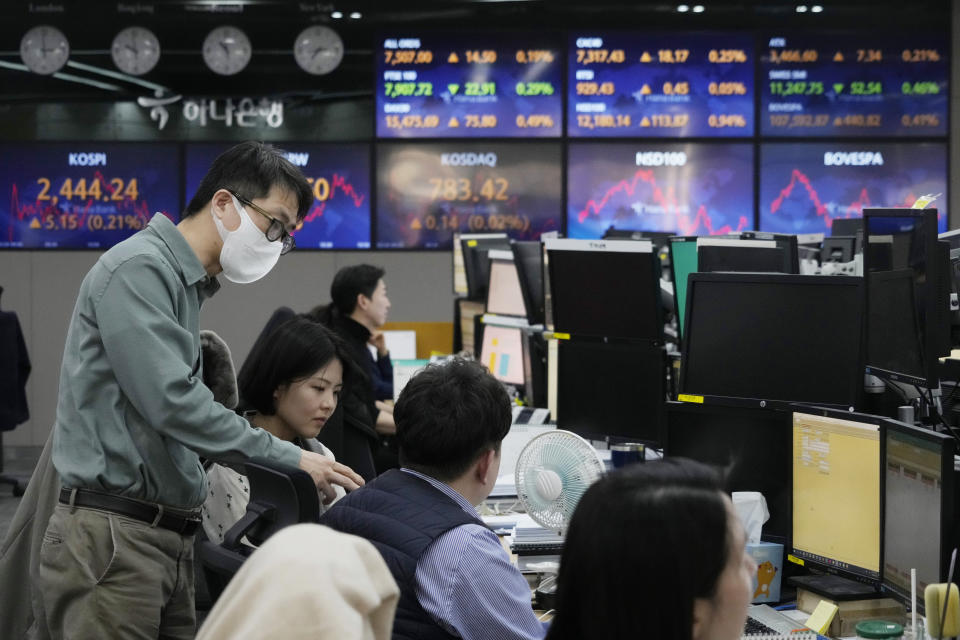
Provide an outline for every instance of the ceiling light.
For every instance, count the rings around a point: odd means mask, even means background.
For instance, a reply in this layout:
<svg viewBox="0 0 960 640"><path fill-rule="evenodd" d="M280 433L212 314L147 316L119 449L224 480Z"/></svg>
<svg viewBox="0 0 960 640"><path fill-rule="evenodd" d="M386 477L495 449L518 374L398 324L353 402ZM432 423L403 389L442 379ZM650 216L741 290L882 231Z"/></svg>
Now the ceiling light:
<svg viewBox="0 0 960 640"><path fill-rule="evenodd" d="M798 5L796 8L796 12L799 13L806 13L807 11L807 6L805 5Z"/></svg>
<svg viewBox="0 0 960 640"><path fill-rule="evenodd" d="M685 4L682 4L677 6L677 11L683 13L688 12L689 10L689 6Z"/></svg>
<svg viewBox="0 0 960 640"><path fill-rule="evenodd" d="M702 5L695 5L692 9L694 13L700 13L704 12L704 6Z"/></svg>
<svg viewBox="0 0 960 640"><path fill-rule="evenodd" d="M331 13L331 18L336 19L340 19L343 17L343 13L339 11L335 11Z"/></svg>
<svg viewBox="0 0 960 640"><path fill-rule="evenodd" d="M815 5L811 7L811 12L815 13L819 13L823 11L823 7L820 5Z"/></svg>
<svg viewBox="0 0 960 640"><path fill-rule="evenodd" d="M360 19L362 16L360 12L353 12L349 15L351 19Z"/></svg>

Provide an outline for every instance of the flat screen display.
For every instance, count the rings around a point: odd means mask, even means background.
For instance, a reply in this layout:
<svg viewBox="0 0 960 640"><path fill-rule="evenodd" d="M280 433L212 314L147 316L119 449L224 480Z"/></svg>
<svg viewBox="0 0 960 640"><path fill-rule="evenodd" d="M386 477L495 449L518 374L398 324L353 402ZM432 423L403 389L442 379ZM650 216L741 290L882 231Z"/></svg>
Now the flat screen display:
<svg viewBox="0 0 960 640"><path fill-rule="evenodd" d="M518 32L488 31L481 33L401 33L384 35L379 42L376 73L376 135L383 138L444 137L529 137L560 136L562 123L562 65L561 40L547 32Z"/></svg>
<svg viewBox="0 0 960 640"><path fill-rule="evenodd" d="M181 209L181 181L178 148L175 144L152 143L148 144L81 142L67 143L0 144L0 248L43 249L106 249L144 228L155 213L160 212L178 222Z"/></svg>
<svg viewBox="0 0 960 640"><path fill-rule="evenodd" d="M313 190L314 201L301 226L294 234L298 250L309 249L370 249L371 218L370 191L370 146L366 144L311 144L283 143L281 147L289 160L303 171ZM186 196L188 203L215 158L230 147L230 143L188 144L186 150Z"/></svg>
<svg viewBox="0 0 960 640"><path fill-rule="evenodd" d="M608 33L578 32L571 34L569 43L567 132L569 136L598 137L713 137L752 136L754 131L753 64L753 36L743 33L650 33L621 31Z"/></svg>
<svg viewBox="0 0 960 640"><path fill-rule="evenodd" d="M615 142L611 143L571 143L568 152L568 176L567 233L570 238L601 238L609 227L647 231L663 231L683 235L723 234L753 228L753 145L735 143L707 144Z"/></svg>
<svg viewBox="0 0 960 640"><path fill-rule="evenodd" d="M925 32L906 35L876 34L812 34L796 35L773 33L760 38L765 46L760 49L760 132L767 136L917 136L946 135L948 106L948 45L945 37Z"/></svg>
<svg viewBox="0 0 960 640"><path fill-rule="evenodd" d="M947 230L947 144L935 143L821 143L809 143L761 144L759 218L760 230L792 234L825 233L829 235L834 221L851 218L861 218L863 209L869 207L910 207L920 195L941 194L933 204L938 209L940 231Z"/></svg>
<svg viewBox="0 0 960 640"><path fill-rule="evenodd" d="M377 213L376 246L381 249L400 248L417 249L450 248L454 233L506 232L514 240L537 240L544 231L559 231L561 211L561 149L559 143L541 142L457 142L380 144L377 149Z"/></svg>
<svg viewBox="0 0 960 640"><path fill-rule="evenodd" d="M522 338L520 329L486 325L484 329L480 360L482 364L486 366L492 375L502 382L509 384L524 385L524 367Z"/></svg>

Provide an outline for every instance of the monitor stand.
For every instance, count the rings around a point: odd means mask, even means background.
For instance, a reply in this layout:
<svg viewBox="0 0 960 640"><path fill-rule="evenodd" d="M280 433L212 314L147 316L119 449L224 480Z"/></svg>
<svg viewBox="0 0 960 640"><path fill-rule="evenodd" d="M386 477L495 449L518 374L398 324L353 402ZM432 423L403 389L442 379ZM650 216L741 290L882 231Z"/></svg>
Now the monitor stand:
<svg viewBox="0 0 960 640"><path fill-rule="evenodd" d="M834 601L864 600L884 597L876 588L866 584L834 575L824 574L820 575L794 576L788 581L799 589L803 589Z"/></svg>

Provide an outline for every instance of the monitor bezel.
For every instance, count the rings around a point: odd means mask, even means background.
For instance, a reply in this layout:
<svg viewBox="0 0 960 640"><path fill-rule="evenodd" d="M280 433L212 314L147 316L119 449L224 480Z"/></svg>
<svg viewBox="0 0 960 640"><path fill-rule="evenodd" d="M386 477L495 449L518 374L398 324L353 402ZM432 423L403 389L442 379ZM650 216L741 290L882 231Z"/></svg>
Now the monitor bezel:
<svg viewBox="0 0 960 640"><path fill-rule="evenodd" d="M530 325L545 325L544 278L543 243L537 239L536 241L511 241L511 248L520 281L521 289L527 309L527 319ZM530 274L523 265L525 265L525 257L522 253L524 247L531 247L536 244L539 257L539 268L537 274ZM529 276L539 277L540 285L540 295L538 299L534 299L534 294Z"/></svg>
<svg viewBox="0 0 960 640"><path fill-rule="evenodd" d="M486 238L465 238L461 235L461 247L463 254L464 266L468 289L467 299L485 302L487 281L489 280L489 273L483 280L482 284L478 281L479 275L479 252L492 249L509 250L509 237L505 234L489 234Z"/></svg>
<svg viewBox="0 0 960 640"><path fill-rule="evenodd" d="M488 274L486 292L484 307L486 314L509 318L521 318L525 320L529 317L526 300L523 294L522 284L520 282L520 277L512 251L492 249L488 251ZM518 313L511 313L499 312L490 310L489 304L490 298L490 289L492 281L494 263L499 263L504 264L509 263L513 268L516 274L521 293L521 303L524 309L522 314Z"/></svg>
<svg viewBox="0 0 960 640"><path fill-rule="evenodd" d="M957 450L955 439L945 434L928 429L916 427L888 417L885 421L887 431L884 435L883 448L885 458L883 478L883 493L886 497L886 445L889 432L894 431L936 444L940 450L941 496L940 550L939 559L940 573L936 582L945 582L948 574L951 551L956 545L956 531L954 523L957 512L957 490L954 460ZM883 552L884 564L881 565L881 584L882 590L904 604L909 604L911 597L909 590L903 590L887 581L885 574L886 512L884 511L884 525ZM918 601L918 609L922 615L926 605L921 597Z"/></svg>
<svg viewBox="0 0 960 640"><path fill-rule="evenodd" d="M924 369L924 379L901 372L892 372L885 369L871 366L869 362L869 354L864 347L864 361L868 373L887 380L904 381L931 389L939 388L939 379L938 368L939 356L936 352L935 332L930 330L938 317L933 277L936 273L938 256L937 243L938 222L936 209L882 208L864 208L863 213L863 272L865 281L870 277L869 222L868 218L893 218L916 217L923 226L923 239L926 265L924 274L928 290L920 291L914 290L915 296L923 298L927 326L923 326L922 357ZM869 335L869 286L864 291L865 306L864 339Z"/></svg>
<svg viewBox="0 0 960 640"><path fill-rule="evenodd" d="M852 411L861 404L863 390L862 375L851 381L850 397L854 400L849 404L838 404L813 400L783 399L700 394L688 387L687 379L689 371L689 332L693 306L692 302L697 282L734 282L770 284L845 286L855 290L851 293L863 299L864 279L856 276L820 276L785 274L716 272L710 273L699 272L691 274L688 282L685 325L688 329L684 339L684 349L681 355L680 384L679 401L707 402L735 406L788 409L796 403L812 404L844 411ZM857 371L864 371L865 350L863 328L864 324L862 320L859 341ZM861 319L866 309L861 303Z"/></svg>
<svg viewBox="0 0 960 640"><path fill-rule="evenodd" d="M811 557L810 553L796 548L795 538L793 530L795 523L793 517L793 494L796 488L793 483L793 471L791 467L791 532L790 541L791 555L800 560L801 566L809 567L877 588L881 587L883 574L885 542L885 500L886 440L887 418L859 412L836 409L817 404L793 403L791 414L797 413L870 424L878 426L879 444L879 465L877 469L879 493L879 556L878 569L876 578L827 564ZM790 420L791 440L793 437L794 423L792 414ZM794 458L793 449L791 445L791 465Z"/></svg>

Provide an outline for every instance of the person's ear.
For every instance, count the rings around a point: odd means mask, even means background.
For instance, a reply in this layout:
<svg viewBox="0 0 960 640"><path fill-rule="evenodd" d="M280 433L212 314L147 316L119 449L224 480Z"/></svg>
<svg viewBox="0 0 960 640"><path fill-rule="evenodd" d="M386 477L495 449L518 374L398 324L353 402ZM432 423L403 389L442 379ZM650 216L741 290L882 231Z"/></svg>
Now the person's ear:
<svg viewBox="0 0 960 640"><path fill-rule="evenodd" d="M496 453L494 449L490 449L481 455L476 464L475 469L475 478L482 484L486 484L492 467L495 461Z"/></svg>
<svg viewBox="0 0 960 640"><path fill-rule="evenodd" d="M371 299L366 296L362 293L357 293L356 308L362 310L366 310L371 303Z"/></svg>
<svg viewBox="0 0 960 640"><path fill-rule="evenodd" d="M692 628L692 632L691 636L692 640L705 640L708 636L708 623L712 607L711 601L705 598L695 598L693 603Z"/></svg>
<svg viewBox="0 0 960 640"><path fill-rule="evenodd" d="M225 189L218 189L211 200L211 211L222 223L230 231L236 230L239 226L239 213L235 208L231 193Z"/></svg>

